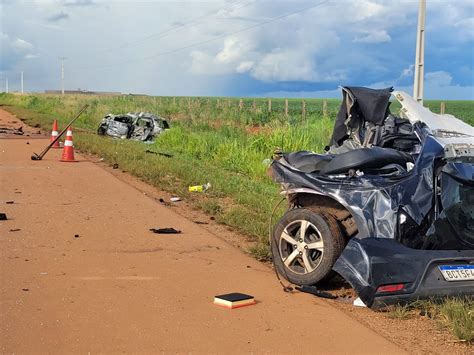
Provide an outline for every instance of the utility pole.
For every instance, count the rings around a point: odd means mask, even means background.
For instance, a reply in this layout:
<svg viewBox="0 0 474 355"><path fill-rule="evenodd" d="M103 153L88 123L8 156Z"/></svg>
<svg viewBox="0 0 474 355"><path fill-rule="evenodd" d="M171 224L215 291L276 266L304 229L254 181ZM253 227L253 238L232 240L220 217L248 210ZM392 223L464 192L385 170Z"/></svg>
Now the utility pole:
<svg viewBox="0 0 474 355"><path fill-rule="evenodd" d="M10 92L9 91L8 82L8 76L5 80L6 93Z"/></svg>
<svg viewBox="0 0 474 355"><path fill-rule="evenodd" d="M21 92L23 95L24 91L24 74L23 76L24 72L22 70L21 72Z"/></svg>
<svg viewBox="0 0 474 355"><path fill-rule="evenodd" d="M61 61L61 78L62 88L61 92L64 97L64 90L65 92L64 85L64 60L68 58L64 57L59 57L59 58Z"/></svg>
<svg viewBox="0 0 474 355"><path fill-rule="evenodd" d="M425 22L426 4L426 0L419 0L418 26L417 31L416 55L415 62L414 85L413 98L418 102L422 104L423 103L424 83L424 56L425 34Z"/></svg>

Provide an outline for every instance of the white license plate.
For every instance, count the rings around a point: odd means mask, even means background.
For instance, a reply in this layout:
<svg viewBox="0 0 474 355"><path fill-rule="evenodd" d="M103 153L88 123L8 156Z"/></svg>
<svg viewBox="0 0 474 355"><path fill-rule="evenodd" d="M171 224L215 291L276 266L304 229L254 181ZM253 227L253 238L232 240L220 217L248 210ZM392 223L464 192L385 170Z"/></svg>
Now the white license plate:
<svg viewBox="0 0 474 355"><path fill-rule="evenodd" d="M459 281L474 280L474 265L442 265L438 267L444 278L448 281Z"/></svg>

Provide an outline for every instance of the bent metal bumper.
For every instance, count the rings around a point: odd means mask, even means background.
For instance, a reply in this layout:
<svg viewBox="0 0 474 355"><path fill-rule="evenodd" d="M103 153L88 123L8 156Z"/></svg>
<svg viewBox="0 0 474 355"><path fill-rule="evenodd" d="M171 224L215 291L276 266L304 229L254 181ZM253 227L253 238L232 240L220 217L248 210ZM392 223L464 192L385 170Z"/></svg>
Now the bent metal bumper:
<svg viewBox="0 0 474 355"><path fill-rule="evenodd" d="M334 265L333 269L348 281L358 294L361 299L369 308L380 308L390 304L403 303L417 299L453 296L474 295L474 280L452 281L446 281L438 266L445 265L474 265L474 250L422 250L408 248L394 240L382 238L367 238L361 239L353 238L349 242L343 252Z"/></svg>

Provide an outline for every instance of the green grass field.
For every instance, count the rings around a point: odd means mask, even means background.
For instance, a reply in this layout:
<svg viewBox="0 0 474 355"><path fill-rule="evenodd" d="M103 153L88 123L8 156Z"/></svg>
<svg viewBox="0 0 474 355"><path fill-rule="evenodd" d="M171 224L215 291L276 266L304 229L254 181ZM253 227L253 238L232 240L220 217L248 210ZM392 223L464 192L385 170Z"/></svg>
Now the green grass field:
<svg viewBox="0 0 474 355"><path fill-rule="evenodd" d="M310 150L321 152L330 139L335 118L340 104L339 100L327 100L326 116L323 115L323 99L305 99L305 115L302 115L302 100L292 99L288 101L288 115L285 115L285 99L272 99L270 113L267 99L244 99L239 106L239 99L221 98L187 98L127 96L106 97L96 96L68 96L0 94L0 106L26 120L28 124L50 130L53 120L57 118L61 129L85 103L91 106L74 124L74 144L82 151L98 155L111 165L118 164L120 168L159 188L179 195L189 201L191 205L215 217L218 222L229 226L248 236L253 243L250 253L259 260L269 260L268 235L269 218L276 203L281 200L278 187L267 175L264 160L271 157L275 147L285 151ZM114 139L98 136L96 132L99 122L106 113L123 113L131 111L149 111L160 115L170 120L172 129L159 136L152 145L131 141ZM448 300L440 306L439 311L457 336L461 339L472 341L473 318L472 301L465 303ZM445 111L474 125L474 101L447 101ZM209 183L213 186L206 194L192 194L187 191L189 185ZM440 101L428 101L424 104L439 113ZM401 319L408 311L401 307L392 314ZM171 158L148 153L147 150L172 154Z"/></svg>

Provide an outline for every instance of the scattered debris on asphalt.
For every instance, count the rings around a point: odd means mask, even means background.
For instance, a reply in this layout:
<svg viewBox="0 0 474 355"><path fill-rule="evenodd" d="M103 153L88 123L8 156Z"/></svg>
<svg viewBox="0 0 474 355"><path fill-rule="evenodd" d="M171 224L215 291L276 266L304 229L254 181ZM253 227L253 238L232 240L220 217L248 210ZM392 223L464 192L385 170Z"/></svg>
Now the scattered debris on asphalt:
<svg viewBox="0 0 474 355"><path fill-rule="evenodd" d="M188 186L189 192L206 192L211 186L211 184L209 183L205 183L207 184L202 185Z"/></svg>
<svg viewBox="0 0 474 355"><path fill-rule="evenodd" d="M147 112L128 112L130 113L116 115L112 114L108 114L104 117L99 125L97 132L100 135L106 135L114 138L138 140L139 141L150 141L167 129L169 129L169 124L167 120L163 118Z"/></svg>
<svg viewBox="0 0 474 355"><path fill-rule="evenodd" d="M177 230L173 228L167 227L169 228L157 228L159 229L153 228L148 229L154 233L161 234L179 234L182 232L179 230Z"/></svg>
<svg viewBox="0 0 474 355"><path fill-rule="evenodd" d="M0 220L7 220L7 215L4 213L0 213Z"/></svg>

